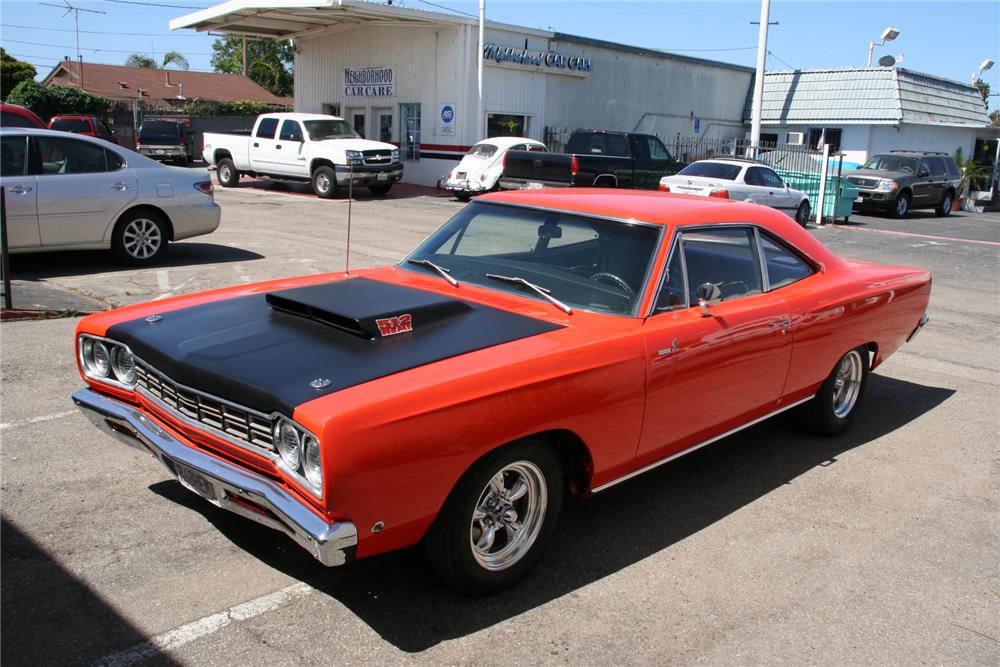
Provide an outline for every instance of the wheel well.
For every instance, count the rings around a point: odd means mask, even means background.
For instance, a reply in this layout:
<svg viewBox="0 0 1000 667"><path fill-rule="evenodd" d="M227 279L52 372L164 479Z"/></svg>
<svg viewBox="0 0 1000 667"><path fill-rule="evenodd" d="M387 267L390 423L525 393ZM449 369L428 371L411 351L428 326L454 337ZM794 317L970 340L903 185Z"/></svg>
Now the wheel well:
<svg viewBox="0 0 1000 667"><path fill-rule="evenodd" d="M230 151L222 149L215 151L213 158L213 162L217 165L219 161L225 158L232 158Z"/></svg>
<svg viewBox="0 0 1000 667"><path fill-rule="evenodd" d="M878 355L878 347L877 343L873 342L869 342L862 347L867 347L870 354L869 363L869 370L874 368L881 363L881 359Z"/></svg>
<svg viewBox="0 0 1000 667"><path fill-rule="evenodd" d="M112 238L115 229L124 217L135 212L143 212L155 214L163 220L167 228L167 239L172 242L174 239L174 231L172 222L167 214L162 210L154 206L147 204L143 204L128 209L122 212L115 221L111 228L112 230Z"/></svg>
<svg viewBox="0 0 1000 667"><path fill-rule="evenodd" d="M601 175L596 178L594 182L594 187L599 187L603 186L612 188L617 187L617 178L612 175Z"/></svg>
<svg viewBox="0 0 1000 667"><path fill-rule="evenodd" d="M316 171L315 170L322 166L327 166L331 168L335 169L335 164L331 160L324 158L317 158L310 163L310 168L309 173L312 174Z"/></svg>
<svg viewBox="0 0 1000 667"><path fill-rule="evenodd" d="M955 192L954 188L948 187L945 192L945 196L950 195L954 198L955 194Z"/></svg>
<svg viewBox="0 0 1000 667"><path fill-rule="evenodd" d="M564 429L556 429L526 436L526 439L537 439L549 443L557 452L563 472L566 488L573 496L582 496L588 491L593 473L593 463L591 455L584 441L574 432Z"/></svg>
<svg viewBox="0 0 1000 667"><path fill-rule="evenodd" d="M897 196L898 197L905 196L911 199L912 199L912 193L910 189L908 188L902 188Z"/></svg>

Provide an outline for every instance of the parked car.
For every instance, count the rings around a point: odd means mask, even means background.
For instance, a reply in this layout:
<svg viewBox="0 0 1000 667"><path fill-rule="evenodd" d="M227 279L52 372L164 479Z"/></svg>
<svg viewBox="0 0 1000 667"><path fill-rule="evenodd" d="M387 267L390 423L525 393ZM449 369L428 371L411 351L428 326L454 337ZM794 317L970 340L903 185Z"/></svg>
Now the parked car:
<svg viewBox="0 0 1000 667"><path fill-rule="evenodd" d="M423 542L436 572L460 590L484 594L510 586L535 566L552 536L565 494L594 494L775 414L798 407L805 424L821 433L838 434L849 426L862 399L868 374L921 329L932 281L926 270L842 260L785 215L761 206L656 193L593 191L584 195L564 190L485 194L463 208L396 266L285 279L169 299L88 316L77 326L78 363L86 386L72 396L95 425L164 464L170 475L215 505L279 530L329 566ZM144 502L126 492L124 502Z"/></svg>
<svg viewBox="0 0 1000 667"><path fill-rule="evenodd" d="M9 252L16 253L64 250L111 249L116 258L130 264L148 264L160 256L170 242L213 232L220 222L220 207L215 203L211 180L203 173L163 165L105 140L56 131L22 128L0 129L2 156L0 183L6 190Z"/></svg>
<svg viewBox="0 0 1000 667"><path fill-rule="evenodd" d="M804 192L790 188L773 169L752 160L728 158L703 160L688 165L675 175L661 178L658 190L669 192L717 198L738 200L761 204L782 211L794 219L803 227L807 225L811 212L808 197Z"/></svg>
<svg viewBox="0 0 1000 667"><path fill-rule="evenodd" d="M195 159L194 135L184 122L160 119L150 119L142 121L136 141L136 151L143 155L159 161L173 161L179 164L186 165Z"/></svg>
<svg viewBox="0 0 1000 667"><path fill-rule="evenodd" d="M538 189L544 187L613 187L647 189L657 189L661 177L676 173L686 164L675 159L657 137L649 135L599 130L577 130L570 137L565 154L510 151L507 156L500 187L504 189Z"/></svg>
<svg viewBox="0 0 1000 667"><path fill-rule="evenodd" d="M454 192L459 201L467 201L474 195L494 190L503 174L506 157L509 151L547 152L546 146L539 141L518 137L494 137L478 142L472 146L460 162L449 174L442 184L442 188Z"/></svg>
<svg viewBox="0 0 1000 667"><path fill-rule="evenodd" d="M114 143L114 132L101 120L94 116L68 115L61 115L50 118L48 128L50 129L99 138Z"/></svg>
<svg viewBox="0 0 1000 667"><path fill-rule="evenodd" d="M0 106L0 128L29 127L43 129L46 127L43 121L32 111L22 106L13 104L2 103Z"/></svg>
<svg viewBox="0 0 1000 667"><path fill-rule="evenodd" d="M392 144L364 139L343 119L328 115L293 113L275 113L259 115L251 135L207 133L203 134L203 158L211 166L216 167L220 184L225 187L236 186L242 173L252 176L266 176L274 179L311 182L314 193L323 198L334 197L351 182L355 186L366 186L374 194L385 194L401 179L403 171L398 149Z"/></svg>
<svg viewBox="0 0 1000 667"><path fill-rule="evenodd" d="M960 173L952 157L942 152L928 152L895 150L873 156L859 169L847 174L847 179L861 190L853 208L858 211L880 211L889 213L893 218L904 218L911 209L933 209L938 217L948 216L960 184Z"/></svg>

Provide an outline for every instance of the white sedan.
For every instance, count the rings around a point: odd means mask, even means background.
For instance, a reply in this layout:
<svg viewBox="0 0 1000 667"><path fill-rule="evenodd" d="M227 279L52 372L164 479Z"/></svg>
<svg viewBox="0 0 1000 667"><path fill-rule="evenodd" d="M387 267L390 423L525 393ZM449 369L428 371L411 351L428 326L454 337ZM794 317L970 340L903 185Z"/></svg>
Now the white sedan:
<svg viewBox="0 0 1000 667"><path fill-rule="evenodd" d="M661 178L658 190L676 193L740 200L760 204L783 211L805 228L811 214L810 204L806 193L791 188L770 168L752 160L736 159L712 159L693 162L674 175Z"/></svg>
<svg viewBox="0 0 1000 667"><path fill-rule="evenodd" d="M211 180L205 172L164 165L125 148L100 139L48 130L21 128L0 129L2 155L0 182L5 191L10 253L97 249L111 249L116 258L128 264L147 264L160 256L169 242L212 232L220 225L221 209L215 201Z"/></svg>
<svg viewBox="0 0 1000 667"><path fill-rule="evenodd" d="M479 142L472 146L460 162L441 183L442 187L453 192L460 201L468 201L471 196L492 190L503 174L504 157L509 150L547 151L546 146L539 141L518 137L494 137Z"/></svg>

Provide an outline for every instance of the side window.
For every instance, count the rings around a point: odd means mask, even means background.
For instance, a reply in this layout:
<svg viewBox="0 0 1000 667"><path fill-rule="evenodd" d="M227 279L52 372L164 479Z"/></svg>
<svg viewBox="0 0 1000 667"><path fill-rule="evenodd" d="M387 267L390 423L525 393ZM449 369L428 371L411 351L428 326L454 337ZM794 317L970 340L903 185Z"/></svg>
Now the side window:
<svg viewBox="0 0 1000 667"><path fill-rule="evenodd" d="M784 184L780 177L771 169L762 168L761 171L764 182L768 187L783 188Z"/></svg>
<svg viewBox="0 0 1000 667"><path fill-rule="evenodd" d="M255 135L257 138L274 139L278 124L278 118L264 118L259 122Z"/></svg>
<svg viewBox="0 0 1000 667"><path fill-rule="evenodd" d="M942 177L946 175L945 165L943 159L939 158L931 158L927 161L930 163L930 175L936 177Z"/></svg>
<svg viewBox="0 0 1000 667"><path fill-rule="evenodd" d="M682 235L681 242L687 274L688 303L696 303L697 287L705 283L713 283L720 289L724 301L762 292L762 282L758 256L752 230L745 228L721 228L687 232Z"/></svg>
<svg viewBox="0 0 1000 667"><path fill-rule="evenodd" d="M682 308L687 306L683 267L681 253L679 249L680 237L678 239L673 250L667 269L667 273L655 305L655 312L672 310L678 308Z"/></svg>
<svg viewBox="0 0 1000 667"><path fill-rule="evenodd" d="M651 159L661 161L669 161L672 159L669 152L658 138L653 136L647 136L646 139Z"/></svg>
<svg viewBox="0 0 1000 667"><path fill-rule="evenodd" d="M606 135L607 141L607 154L614 156L628 156L629 152L627 146L625 137L621 135Z"/></svg>
<svg viewBox="0 0 1000 667"><path fill-rule="evenodd" d="M745 184L755 186L761 186L765 185L763 174L763 169L759 167L751 167L747 169L744 179Z"/></svg>
<svg viewBox="0 0 1000 667"><path fill-rule="evenodd" d="M401 157L406 160L420 160L421 134L421 103L405 103L400 105L401 129L400 143Z"/></svg>
<svg viewBox="0 0 1000 667"><path fill-rule="evenodd" d="M0 152L2 152L2 161L0 161L0 176L4 177L24 175L26 163L26 148L27 144L26 137L22 135L4 135L0 144Z"/></svg>
<svg viewBox="0 0 1000 667"><path fill-rule="evenodd" d="M293 120L285 120L282 124L279 139L285 141L303 142L303 137L299 123Z"/></svg>
<svg viewBox="0 0 1000 667"><path fill-rule="evenodd" d="M769 288L773 290L798 281L811 275L815 272L814 268L796 253L779 242L765 232L760 232L760 236L765 265L768 277Z"/></svg>
<svg viewBox="0 0 1000 667"><path fill-rule="evenodd" d="M930 174L930 167L928 159L922 159L919 164L917 172L917 177L924 177Z"/></svg>
<svg viewBox="0 0 1000 667"><path fill-rule="evenodd" d="M121 156L110 150L106 151L107 169L109 171L116 171L125 167L125 163Z"/></svg>
<svg viewBox="0 0 1000 667"><path fill-rule="evenodd" d="M527 148L525 144L519 144L511 146L508 150L511 151L522 151L527 149L525 148Z"/></svg>
<svg viewBox="0 0 1000 667"><path fill-rule="evenodd" d="M41 175L58 174L75 174L104 172L108 171L107 158L107 151L100 146L77 140L44 136L36 136L35 140L41 163Z"/></svg>
<svg viewBox="0 0 1000 667"><path fill-rule="evenodd" d="M953 179L957 179L960 178L960 173L958 169L956 164L953 159L949 157L945 161L946 166L949 177Z"/></svg>

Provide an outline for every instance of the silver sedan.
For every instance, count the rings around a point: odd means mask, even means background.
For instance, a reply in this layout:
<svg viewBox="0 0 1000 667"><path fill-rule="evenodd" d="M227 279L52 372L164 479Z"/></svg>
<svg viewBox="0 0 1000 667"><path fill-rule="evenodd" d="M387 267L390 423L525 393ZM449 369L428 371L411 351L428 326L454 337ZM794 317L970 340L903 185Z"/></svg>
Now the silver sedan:
<svg viewBox="0 0 1000 667"><path fill-rule="evenodd" d="M104 140L57 131L23 128L0 128L1 163L0 178L5 194L10 253L64 250L111 249L116 258L128 264L148 264L162 254L169 242L213 232L219 225L221 210L215 201L211 180L205 173L165 165Z"/></svg>

